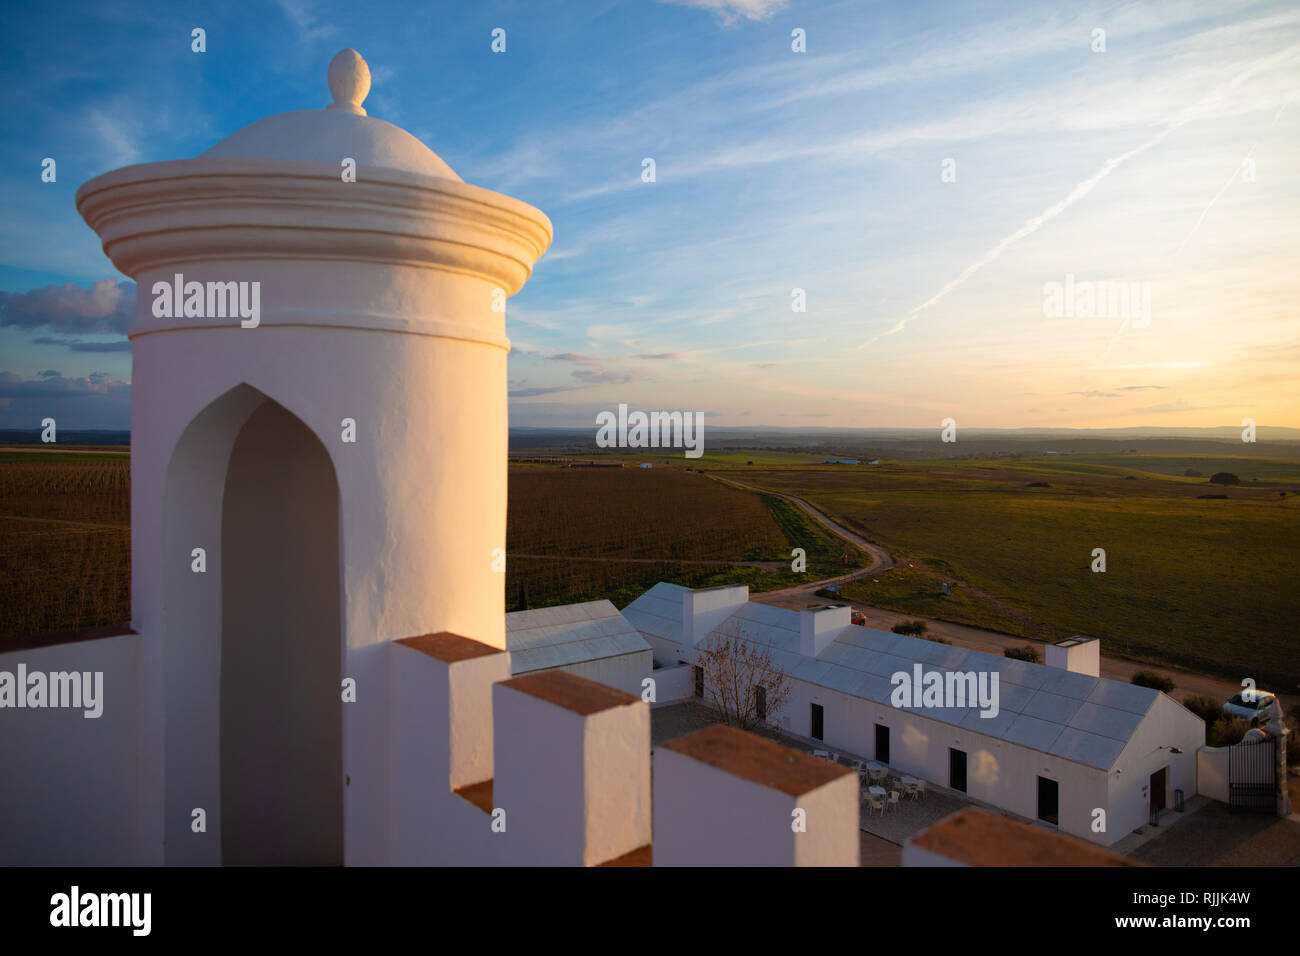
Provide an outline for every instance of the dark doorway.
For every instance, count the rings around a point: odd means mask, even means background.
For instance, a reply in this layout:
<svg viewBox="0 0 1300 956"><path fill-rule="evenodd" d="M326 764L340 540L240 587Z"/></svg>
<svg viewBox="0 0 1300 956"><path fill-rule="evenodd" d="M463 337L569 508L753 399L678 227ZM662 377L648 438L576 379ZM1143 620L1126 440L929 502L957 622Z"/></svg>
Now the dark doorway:
<svg viewBox="0 0 1300 956"><path fill-rule="evenodd" d="M221 858L223 865L341 865L343 861L343 810L340 587L339 582L339 495L329 454L313 433L287 409L268 399L249 416L231 449L224 487L220 548L221 587L220 722Z"/></svg>
<svg viewBox="0 0 1300 956"><path fill-rule="evenodd" d="M704 694L704 670L702 666L696 665L694 668L694 693L696 697L703 698Z"/></svg>
<svg viewBox="0 0 1300 956"><path fill-rule="evenodd" d="M823 740L824 729L823 718L823 707L815 703L811 705L811 727L810 738L817 740Z"/></svg>
<svg viewBox="0 0 1300 956"><path fill-rule="evenodd" d="M879 763L888 764L890 759L890 728L876 723L875 728L875 755L874 759Z"/></svg>
<svg viewBox="0 0 1300 956"><path fill-rule="evenodd" d="M763 720L767 718L766 688L760 684L755 687L755 709L758 719Z"/></svg>
<svg viewBox="0 0 1300 956"><path fill-rule="evenodd" d="M1038 786L1038 819L1059 826L1059 785L1057 781L1039 776L1037 780Z"/></svg>
<svg viewBox="0 0 1300 956"><path fill-rule="evenodd" d="M967 788L967 753L950 747L950 788L957 791L965 792Z"/></svg>
<svg viewBox="0 0 1300 956"><path fill-rule="evenodd" d="M1151 775L1150 780L1150 808L1153 819L1157 817L1158 813L1166 808L1167 768L1162 768Z"/></svg>

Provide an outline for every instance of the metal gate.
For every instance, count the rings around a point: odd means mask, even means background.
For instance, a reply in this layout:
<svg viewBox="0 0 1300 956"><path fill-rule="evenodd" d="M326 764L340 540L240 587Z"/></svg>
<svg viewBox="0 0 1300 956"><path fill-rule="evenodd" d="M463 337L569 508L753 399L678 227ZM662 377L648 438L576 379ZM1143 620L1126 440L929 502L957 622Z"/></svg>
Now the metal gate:
<svg viewBox="0 0 1300 956"><path fill-rule="evenodd" d="M1260 740L1240 743L1229 748L1229 811L1241 810L1276 813L1276 748L1280 738L1269 737Z"/></svg>

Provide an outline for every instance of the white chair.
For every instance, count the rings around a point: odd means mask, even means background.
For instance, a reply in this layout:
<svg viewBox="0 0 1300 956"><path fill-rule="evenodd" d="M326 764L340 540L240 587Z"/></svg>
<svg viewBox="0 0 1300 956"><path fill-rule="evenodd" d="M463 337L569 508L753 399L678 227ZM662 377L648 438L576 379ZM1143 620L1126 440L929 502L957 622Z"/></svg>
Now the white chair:
<svg viewBox="0 0 1300 956"><path fill-rule="evenodd" d="M918 779L912 789L911 796L913 800L924 797L926 789L926 783L924 779Z"/></svg>
<svg viewBox="0 0 1300 956"><path fill-rule="evenodd" d="M813 756L824 760L828 760L830 756L829 751L825 750L813 750L812 753Z"/></svg>
<svg viewBox="0 0 1300 956"><path fill-rule="evenodd" d="M886 807L886 800L885 796L872 793L868 790L867 794L870 804L871 810L879 810L883 814Z"/></svg>
<svg viewBox="0 0 1300 956"><path fill-rule="evenodd" d="M890 791L887 803L889 809L897 810L899 805L899 793L896 789L892 791Z"/></svg>

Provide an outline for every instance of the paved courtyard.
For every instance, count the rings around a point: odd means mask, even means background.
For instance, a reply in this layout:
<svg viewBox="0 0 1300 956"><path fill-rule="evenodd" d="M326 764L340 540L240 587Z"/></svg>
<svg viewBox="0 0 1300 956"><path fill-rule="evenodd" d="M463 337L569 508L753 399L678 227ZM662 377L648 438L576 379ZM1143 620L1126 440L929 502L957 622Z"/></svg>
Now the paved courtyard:
<svg viewBox="0 0 1300 956"><path fill-rule="evenodd" d="M1152 838L1128 854L1133 860L1157 866L1300 866L1300 824L1295 815L1285 819L1266 814L1230 813L1225 804L1207 800L1201 807L1166 832Z"/></svg>

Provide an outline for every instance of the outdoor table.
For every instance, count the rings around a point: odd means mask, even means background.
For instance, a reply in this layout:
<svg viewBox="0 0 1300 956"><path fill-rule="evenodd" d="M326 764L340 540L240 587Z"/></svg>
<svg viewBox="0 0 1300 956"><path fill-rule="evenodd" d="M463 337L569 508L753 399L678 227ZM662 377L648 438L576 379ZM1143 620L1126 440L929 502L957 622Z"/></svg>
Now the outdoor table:
<svg viewBox="0 0 1300 956"><path fill-rule="evenodd" d="M872 795L885 796L887 792L884 787L874 785L867 788Z"/></svg>

